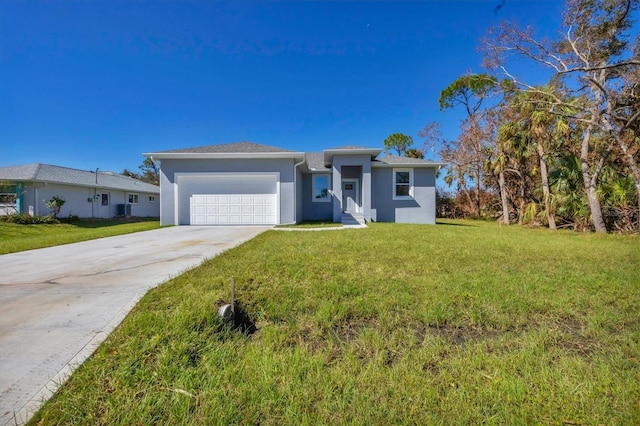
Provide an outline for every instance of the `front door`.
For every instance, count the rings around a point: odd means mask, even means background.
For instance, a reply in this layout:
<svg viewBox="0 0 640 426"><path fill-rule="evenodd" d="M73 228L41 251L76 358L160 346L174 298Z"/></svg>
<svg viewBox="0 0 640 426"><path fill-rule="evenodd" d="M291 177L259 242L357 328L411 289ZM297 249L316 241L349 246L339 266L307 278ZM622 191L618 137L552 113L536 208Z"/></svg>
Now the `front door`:
<svg viewBox="0 0 640 426"><path fill-rule="evenodd" d="M353 180L348 181L342 181L342 206L344 211L351 213L358 213L358 208L359 202L357 181Z"/></svg>

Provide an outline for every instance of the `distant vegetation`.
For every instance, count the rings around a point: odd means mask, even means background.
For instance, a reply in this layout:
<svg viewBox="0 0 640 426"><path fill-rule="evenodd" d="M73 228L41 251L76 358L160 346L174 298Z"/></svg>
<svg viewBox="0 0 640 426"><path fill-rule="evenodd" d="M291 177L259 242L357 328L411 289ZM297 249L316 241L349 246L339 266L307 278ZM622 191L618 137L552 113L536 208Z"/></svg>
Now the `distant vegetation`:
<svg viewBox="0 0 640 426"><path fill-rule="evenodd" d="M498 219L505 224L514 223L539 225L553 229L564 227L580 230L638 232L640 226L640 37L633 38L632 26L637 19L639 3L635 0L567 0L564 8L563 25L555 39L538 39L531 27L522 28L511 22L505 22L491 29L481 42L486 73L471 73L459 77L443 90L439 101L441 109L455 108L466 112L457 140L441 140L435 123L428 123L422 135L425 139L424 153L431 146L448 165L445 178L450 190L440 190L438 213L443 217L485 218ZM548 70L552 77L544 85L534 85L518 76L512 69L514 59Z"/></svg>

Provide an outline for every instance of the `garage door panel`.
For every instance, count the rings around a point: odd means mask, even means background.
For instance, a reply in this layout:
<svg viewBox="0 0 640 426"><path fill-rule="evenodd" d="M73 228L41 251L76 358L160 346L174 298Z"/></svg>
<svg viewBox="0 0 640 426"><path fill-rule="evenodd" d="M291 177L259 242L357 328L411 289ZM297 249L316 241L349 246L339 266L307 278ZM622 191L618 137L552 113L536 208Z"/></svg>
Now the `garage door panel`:
<svg viewBox="0 0 640 426"><path fill-rule="evenodd" d="M268 195L258 195L254 196L236 195L215 196L208 194L195 194L190 197L190 223L193 225L229 225L252 224L275 224L277 208L276 204L277 198L276 194Z"/></svg>

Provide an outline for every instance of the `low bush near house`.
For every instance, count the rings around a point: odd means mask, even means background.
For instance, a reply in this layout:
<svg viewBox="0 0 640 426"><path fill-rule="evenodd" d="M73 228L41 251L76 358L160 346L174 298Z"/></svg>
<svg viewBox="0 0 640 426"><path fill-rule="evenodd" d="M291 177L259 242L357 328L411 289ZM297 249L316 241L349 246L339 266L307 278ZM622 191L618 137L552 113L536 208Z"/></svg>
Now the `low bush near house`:
<svg viewBox="0 0 640 426"><path fill-rule="evenodd" d="M11 223L27 225L38 224L57 224L61 222L52 216L48 215L36 215L32 216L26 213L17 213L9 215L0 216L0 221Z"/></svg>

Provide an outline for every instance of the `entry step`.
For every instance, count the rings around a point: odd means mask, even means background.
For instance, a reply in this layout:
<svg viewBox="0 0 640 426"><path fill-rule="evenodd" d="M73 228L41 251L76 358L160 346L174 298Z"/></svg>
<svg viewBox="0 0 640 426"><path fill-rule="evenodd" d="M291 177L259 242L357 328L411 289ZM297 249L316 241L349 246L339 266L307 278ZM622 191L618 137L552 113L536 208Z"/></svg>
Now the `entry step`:
<svg viewBox="0 0 640 426"><path fill-rule="evenodd" d="M343 213L341 217L341 222L343 226L366 226L366 223L362 214L352 213Z"/></svg>

